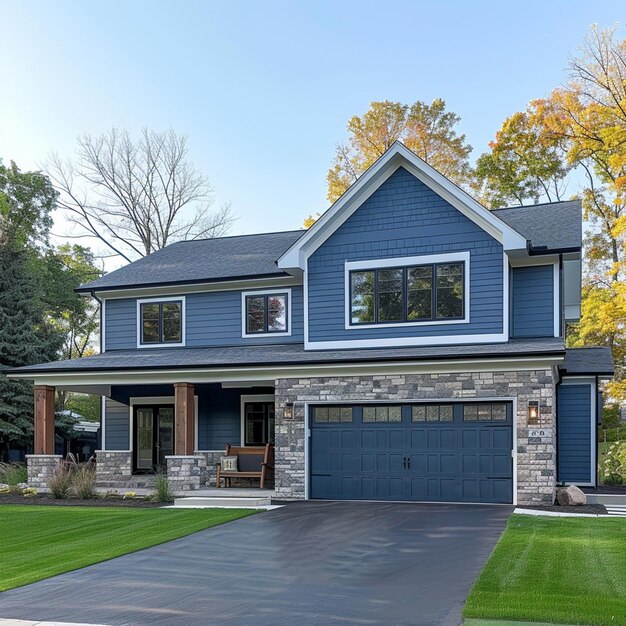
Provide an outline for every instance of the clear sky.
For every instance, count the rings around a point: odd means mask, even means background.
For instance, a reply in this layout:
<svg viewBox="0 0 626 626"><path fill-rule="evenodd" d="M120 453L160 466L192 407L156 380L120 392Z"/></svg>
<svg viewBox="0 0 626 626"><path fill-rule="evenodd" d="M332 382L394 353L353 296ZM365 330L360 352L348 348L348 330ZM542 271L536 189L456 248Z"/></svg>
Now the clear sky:
<svg viewBox="0 0 626 626"><path fill-rule="evenodd" d="M106 0L0 0L0 158L15 160L22 169L37 167L52 150L71 157L78 134L104 132L114 125L134 131L144 126L157 130L171 128L189 136L192 159L211 179L219 203L229 201L239 218L231 234L300 228L305 215L327 208L325 176L337 142L345 138L348 117L365 112L371 100L393 99L408 103L442 97L462 118L462 126L478 157L506 116L523 108L530 99L544 96L565 80L568 56L574 52L591 23L610 26L626 17L625 1L594 0L456 1L278 1ZM55 231L65 227L60 219Z"/></svg>

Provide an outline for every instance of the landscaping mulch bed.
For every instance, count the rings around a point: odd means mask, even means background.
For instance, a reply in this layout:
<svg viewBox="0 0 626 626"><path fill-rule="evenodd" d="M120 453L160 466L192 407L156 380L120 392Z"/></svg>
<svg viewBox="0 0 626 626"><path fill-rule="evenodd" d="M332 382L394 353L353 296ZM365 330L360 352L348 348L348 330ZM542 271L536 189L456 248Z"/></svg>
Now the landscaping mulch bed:
<svg viewBox="0 0 626 626"><path fill-rule="evenodd" d="M41 494L31 497L25 497L19 494L0 494L0 504L13 505L35 505L58 506L116 507L137 508L155 508L167 506L168 503L150 501L139 497L126 499L109 497L88 499L71 498L65 499L56 499L47 494Z"/></svg>
<svg viewBox="0 0 626 626"><path fill-rule="evenodd" d="M595 515L599 514L606 515L607 511L604 505L600 504L585 504L587 505L571 506L554 505L550 506L519 506L516 508L552 512L586 514Z"/></svg>

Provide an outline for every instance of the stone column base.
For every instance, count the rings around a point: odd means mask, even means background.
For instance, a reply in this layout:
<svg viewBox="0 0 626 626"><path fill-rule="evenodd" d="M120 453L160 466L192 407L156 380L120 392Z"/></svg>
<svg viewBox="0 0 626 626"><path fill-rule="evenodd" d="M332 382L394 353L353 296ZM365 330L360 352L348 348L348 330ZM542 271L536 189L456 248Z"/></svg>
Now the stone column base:
<svg viewBox="0 0 626 626"><path fill-rule="evenodd" d="M224 450L210 450L208 451L196 451L194 454L203 458L205 462L201 466L201 471L200 482L201 488L210 487L216 487L216 464L220 462L220 458L224 455Z"/></svg>
<svg viewBox="0 0 626 626"><path fill-rule="evenodd" d="M192 491L200 489L203 486L201 482L202 476L206 474L207 460L205 456L197 455L173 455L165 457L167 466L167 479L172 490L176 492L181 491Z"/></svg>
<svg viewBox="0 0 626 626"><path fill-rule="evenodd" d="M98 450L96 453L96 484L101 487L122 488L126 488L132 476L132 452L128 450Z"/></svg>
<svg viewBox="0 0 626 626"><path fill-rule="evenodd" d="M62 455L26 455L27 463L28 486L36 489L41 492L49 492L49 483L52 478L62 463Z"/></svg>

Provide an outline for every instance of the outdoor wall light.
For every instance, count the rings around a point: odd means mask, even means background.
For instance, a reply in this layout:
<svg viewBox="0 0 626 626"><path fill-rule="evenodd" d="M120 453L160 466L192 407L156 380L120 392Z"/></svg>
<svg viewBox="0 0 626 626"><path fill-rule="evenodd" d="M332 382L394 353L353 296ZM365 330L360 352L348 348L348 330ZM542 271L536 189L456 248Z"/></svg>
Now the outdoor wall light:
<svg viewBox="0 0 626 626"><path fill-rule="evenodd" d="M293 415L294 407L293 403L286 403L284 409L284 418L287 419L293 419Z"/></svg>
<svg viewBox="0 0 626 626"><path fill-rule="evenodd" d="M528 424L537 424L539 420L539 401L528 401Z"/></svg>

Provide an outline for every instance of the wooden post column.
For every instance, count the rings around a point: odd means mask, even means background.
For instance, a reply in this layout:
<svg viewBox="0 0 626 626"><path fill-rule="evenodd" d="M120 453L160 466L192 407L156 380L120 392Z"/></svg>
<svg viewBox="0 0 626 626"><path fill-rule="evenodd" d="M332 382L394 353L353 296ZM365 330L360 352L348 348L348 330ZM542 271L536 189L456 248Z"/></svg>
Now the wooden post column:
<svg viewBox="0 0 626 626"><path fill-rule="evenodd" d="M34 455L55 455L55 388L50 386L40 386L36 385L34 388Z"/></svg>
<svg viewBox="0 0 626 626"><path fill-rule="evenodd" d="M175 395L175 427L174 450L174 455L194 455L195 424L195 416L194 385L189 383L174 383Z"/></svg>

